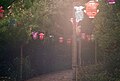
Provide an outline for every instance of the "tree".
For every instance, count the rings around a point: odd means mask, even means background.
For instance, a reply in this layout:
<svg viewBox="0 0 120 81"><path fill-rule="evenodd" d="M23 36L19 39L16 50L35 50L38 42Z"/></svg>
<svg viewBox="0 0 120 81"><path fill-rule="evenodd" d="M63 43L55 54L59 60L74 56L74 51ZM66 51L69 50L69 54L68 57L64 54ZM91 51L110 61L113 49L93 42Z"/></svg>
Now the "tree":
<svg viewBox="0 0 120 81"><path fill-rule="evenodd" d="M120 4L116 2L116 4L112 5L110 5L103 1L100 1L100 11L97 16L95 20L96 28L95 33L96 31L96 39L98 40L99 46L102 49L103 53L99 53L103 55L104 60L105 64L103 65L105 65L105 69L107 72L108 79L111 81L116 81L120 79L119 76L120 71L119 73L120 66L119 68L120 62L119 64L120 58L119 60L120 56L120 40L119 42L120 38L120 34L119 30L120 32L119 26L120 28L120 18L119 20L120 16L117 14L120 14L119 10L118 9L118 8Z"/></svg>

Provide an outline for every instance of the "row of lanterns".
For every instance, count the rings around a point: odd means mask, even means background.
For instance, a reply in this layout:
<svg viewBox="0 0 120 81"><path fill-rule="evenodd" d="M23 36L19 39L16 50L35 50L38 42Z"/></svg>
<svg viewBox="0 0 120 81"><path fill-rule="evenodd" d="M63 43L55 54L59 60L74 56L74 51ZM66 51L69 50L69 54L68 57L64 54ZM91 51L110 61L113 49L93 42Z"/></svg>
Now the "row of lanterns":
<svg viewBox="0 0 120 81"><path fill-rule="evenodd" d="M40 32L32 32L32 38L33 40L37 40L38 39L42 41L43 39L44 41L45 35L43 32L38 33ZM62 37L63 36L59 37L59 43L63 43L64 42L64 38ZM68 44L71 44L72 41L71 38L68 38L67 41ZM53 35L49 35L50 38L54 38L54 36Z"/></svg>
<svg viewBox="0 0 120 81"><path fill-rule="evenodd" d="M46 35L42 32L38 33L40 32L32 32L32 39L35 40L39 39L40 40L44 40L45 36ZM92 34L93 35L88 35L85 33L81 33L80 37L81 39L91 41L89 40L94 40L94 35ZM60 36L58 39L60 43L63 43L64 41L64 37ZM71 43L72 41L71 37L70 39L69 37L67 40L67 43ZM54 36L53 35L49 35L50 38L54 38Z"/></svg>

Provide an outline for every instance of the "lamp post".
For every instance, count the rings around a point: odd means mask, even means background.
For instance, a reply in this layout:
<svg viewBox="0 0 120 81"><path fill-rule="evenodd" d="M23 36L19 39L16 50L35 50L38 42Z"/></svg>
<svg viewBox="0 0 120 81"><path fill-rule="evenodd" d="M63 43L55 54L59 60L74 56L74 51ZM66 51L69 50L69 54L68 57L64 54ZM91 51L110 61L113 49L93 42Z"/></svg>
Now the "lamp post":
<svg viewBox="0 0 120 81"><path fill-rule="evenodd" d="M79 5L80 6L74 6L75 12L75 27L74 27L76 31L75 32L75 33L77 37L76 40L77 38L76 43L77 41L77 47L78 51L77 49L78 54L77 52L78 56L77 54L78 58L77 57L78 61L78 65L81 66L82 62L81 64L81 42L80 33L80 29L81 25L80 27L80 21L82 21L84 17L84 12L83 11L84 7ZM79 22L79 26L78 24ZM78 39L78 37L79 37L79 38Z"/></svg>
<svg viewBox="0 0 120 81"><path fill-rule="evenodd" d="M78 67L77 58L77 44L76 40L77 42L76 37L76 24L74 19L72 17L71 20L70 20L72 24L73 28L73 35L72 39L73 37L72 48L73 46L72 51L72 62L73 76L73 81L77 81L77 71Z"/></svg>
<svg viewBox="0 0 120 81"><path fill-rule="evenodd" d="M77 61L80 61L80 67L81 65L81 49L80 51L81 47L81 42L80 38L78 42L77 38L78 40L77 35L80 35L77 33L81 33L77 31L79 28L78 23L83 20L84 16L84 12L81 10L85 7L81 6L74 6L75 11L74 14L75 12L74 18L70 18L72 19L70 20L72 24L73 30L73 37L72 48L73 46L72 51L72 62L73 76L73 81L77 81L78 73L78 67L79 63L78 65L79 62Z"/></svg>

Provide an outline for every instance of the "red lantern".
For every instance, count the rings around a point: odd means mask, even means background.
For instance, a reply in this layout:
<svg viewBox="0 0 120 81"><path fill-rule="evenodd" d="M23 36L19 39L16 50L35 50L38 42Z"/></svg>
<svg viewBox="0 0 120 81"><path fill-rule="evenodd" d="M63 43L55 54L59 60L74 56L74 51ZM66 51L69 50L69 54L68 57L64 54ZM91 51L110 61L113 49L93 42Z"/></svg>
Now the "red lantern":
<svg viewBox="0 0 120 81"><path fill-rule="evenodd" d="M71 44L72 41L69 37L67 40L67 44Z"/></svg>
<svg viewBox="0 0 120 81"><path fill-rule="evenodd" d="M63 43L63 37L59 37L59 42L62 43Z"/></svg>
<svg viewBox="0 0 120 81"><path fill-rule="evenodd" d="M84 5L86 5L86 10L83 11L90 17L88 18L94 18L97 14L99 11L98 9L97 11L97 8L99 4L97 2L93 1L90 1Z"/></svg>
<svg viewBox="0 0 120 81"><path fill-rule="evenodd" d="M39 35L39 39L42 40L44 39L44 33L40 33Z"/></svg>
<svg viewBox="0 0 120 81"><path fill-rule="evenodd" d="M0 18L4 17L3 16L3 14L4 10L2 8L4 7L0 6Z"/></svg>
<svg viewBox="0 0 120 81"><path fill-rule="evenodd" d="M0 13L3 13L4 11L2 8L4 7L0 6Z"/></svg>
<svg viewBox="0 0 120 81"><path fill-rule="evenodd" d="M32 37L35 41L38 37L38 32L32 32Z"/></svg>
<svg viewBox="0 0 120 81"><path fill-rule="evenodd" d="M115 4L117 2L114 0L107 0L109 4Z"/></svg>

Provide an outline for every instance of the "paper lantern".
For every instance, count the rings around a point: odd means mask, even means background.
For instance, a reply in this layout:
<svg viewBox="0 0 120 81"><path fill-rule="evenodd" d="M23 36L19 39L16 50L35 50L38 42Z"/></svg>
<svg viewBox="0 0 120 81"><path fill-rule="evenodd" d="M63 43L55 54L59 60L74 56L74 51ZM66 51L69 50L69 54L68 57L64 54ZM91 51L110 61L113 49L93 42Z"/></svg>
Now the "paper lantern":
<svg viewBox="0 0 120 81"><path fill-rule="evenodd" d="M86 8L87 9L83 11L90 17L88 18L95 18L95 17L99 11L97 8L99 4L97 2L93 1L89 1L89 2L85 4Z"/></svg>
<svg viewBox="0 0 120 81"><path fill-rule="evenodd" d="M41 32L39 35L39 39L42 40L44 39L44 33Z"/></svg>
<svg viewBox="0 0 120 81"><path fill-rule="evenodd" d="M86 38L86 34L85 33L81 33L81 38L85 40Z"/></svg>
<svg viewBox="0 0 120 81"><path fill-rule="evenodd" d="M67 40L67 44L71 44L72 42L72 41L69 37Z"/></svg>
<svg viewBox="0 0 120 81"><path fill-rule="evenodd" d="M38 32L32 32L32 37L34 40L38 39Z"/></svg>
<svg viewBox="0 0 120 81"><path fill-rule="evenodd" d="M91 39L91 35L86 35L88 41L92 40Z"/></svg>
<svg viewBox="0 0 120 81"><path fill-rule="evenodd" d="M63 37L59 37L59 42L62 43L64 42L64 38Z"/></svg>

